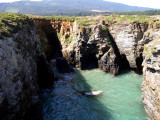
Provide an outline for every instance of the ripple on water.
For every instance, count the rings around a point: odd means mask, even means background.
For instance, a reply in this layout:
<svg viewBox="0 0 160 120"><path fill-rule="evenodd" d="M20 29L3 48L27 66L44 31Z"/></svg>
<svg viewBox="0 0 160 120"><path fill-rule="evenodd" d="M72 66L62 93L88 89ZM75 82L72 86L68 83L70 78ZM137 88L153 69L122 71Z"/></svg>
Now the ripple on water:
<svg viewBox="0 0 160 120"><path fill-rule="evenodd" d="M56 82L53 90L46 90L42 92L42 99L44 119L47 120L148 120L147 116L145 112L141 97L141 90L142 76L129 71L125 72L117 77L105 73L97 69L82 71L77 70L76 73L70 75L68 74L62 75L66 78ZM87 97L78 92L85 91L90 91L92 90L99 90L103 91L103 95L98 97Z"/></svg>

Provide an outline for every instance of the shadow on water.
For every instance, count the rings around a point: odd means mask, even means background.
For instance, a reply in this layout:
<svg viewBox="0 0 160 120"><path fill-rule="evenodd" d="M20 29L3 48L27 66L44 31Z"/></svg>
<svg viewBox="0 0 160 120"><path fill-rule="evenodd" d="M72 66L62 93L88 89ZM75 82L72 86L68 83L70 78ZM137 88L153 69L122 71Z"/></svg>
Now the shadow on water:
<svg viewBox="0 0 160 120"><path fill-rule="evenodd" d="M122 70L119 74L119 75L123 75L127 74L131 72L131 70L127 69L129 70Z"/></svg>
<svg viewBox="0 0 160 120"><path fill-rule="evenodd" d="M65 77L65 79L57 81L55 84L54 89L51 91L44 90L42 94L42 100L44 115L44 120L113 120L113 118L111 114L111 111L98 100L100 96L86 96L80 93L83 91L90 91L93 89L92 88L86 81L86 80L79 70L76 70L76 73L62 75L66 76Z"/></svg>

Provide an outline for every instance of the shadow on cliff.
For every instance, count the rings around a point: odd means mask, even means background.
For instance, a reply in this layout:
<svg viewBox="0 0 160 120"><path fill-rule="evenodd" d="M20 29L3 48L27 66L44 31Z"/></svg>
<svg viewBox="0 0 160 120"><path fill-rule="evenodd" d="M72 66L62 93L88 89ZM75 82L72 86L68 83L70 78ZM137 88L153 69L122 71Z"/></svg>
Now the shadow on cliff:
<svg viewBox="0 0 160 120"><path fill-rule="evenodd" d="M52 71L49 64L52 59L55 59L59 57L62 57L62 47L60 42L58 38L57 32L56 31L52 26L50 20L44 20L46 19L38 20L40 19L36 20L36 19L34 20L38 30L40 37L41 45L41 49L44 51L45 55L42 54L38 55L37 60L37 66L38 78L38 82L39 86L41 89L50 88L53 86L55 78L54 77L54 71Z"/></svg>
<svg viewBox="0 0 160 120"><path fill-rule="evenodd" d="M91 86L86 82L86 80L79 70L75 70L76 72L77 73L66 74L62 74L66 76L66 77L71 76L73 77L72 80L66 80L68 79L57 81L55 84L55 86L53 90L51 91L43 92L42 97L43 109L44 113L44 120L51 120L55 119L68 120L114 120L113 116L111 114L112 110L111 112L99 99L104 96L103 95L99 96L87 96L81 93L82 92L87 91L91 91L93 90Z"/></svg>
<svg viewBox="0 0 160 120"><path fill-rule="evenodd" d="M62 51L61 53L62 48L61 44L57 35L57 32L54 30L50 30L50 32L46 32L46 34L48 42L48 47L49 45L52 46L47 48L49 49L45 52L47 60L49 61L53 59L58 57L62 57Z"/></svg>

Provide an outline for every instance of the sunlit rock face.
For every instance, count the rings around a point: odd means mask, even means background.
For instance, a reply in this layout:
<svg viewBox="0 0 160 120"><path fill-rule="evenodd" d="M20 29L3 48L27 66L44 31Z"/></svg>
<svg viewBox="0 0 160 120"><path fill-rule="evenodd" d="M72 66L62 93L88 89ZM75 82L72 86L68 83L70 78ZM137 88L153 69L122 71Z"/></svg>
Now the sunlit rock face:
<svg viewBox="0 0 160 120"><path fill-rule="evenodd" d="M158 39L151 42L147 45L145 47L144 54L144 58L145 58L143 63L144 69L143 67L144 80L142 86L142 93L143 101L145 105L145 109L148 115L151 120L159 120L160 118L160 94L159 96L160 88L160 69L160 39Z"/></svg>
<svg viewBox="0 0 160 120"><path fill-rule="evenodd" d="M110 31L112 35L113 36L116 43L120 52L120 54L125 56L129 63L129 65L132 69L136 69L136 70L140 69L141 71L141 65L143 58L142 59L142 54L143 50L141 51L139 51L139 44L138 44L143 38L144 33L146 32L148 28L148 24L142 24L136 23L128 24L122 23L124 24L114 25L110 27Z"/></svg>
<svg viewBox="0 0 160 120"><path fill-rule="evenodd" d="M103 71L111 73L115 75L119 73L122 69L130 68L135 70L137 73L141 74L142 72L142 66L141 66L143 59L143 46L148 43L148 42L153 40L150 34L147 33L151 33L153 37L156 33L155 29L155 26L150 26L146 23L130 23L114 24L108 25L110 24L106 24L104 20L99 20L99 23L93 24L92 27L88 28L84 27L79 27L79 24L75 21L76 22L63 21L65 22L59 21L52 21L52 27L56 29L57 30L62 47L63 56L67 59L68 63L72 64L73 65L82 69L85 69L92 64L93 64L103 70Z"/></svg>

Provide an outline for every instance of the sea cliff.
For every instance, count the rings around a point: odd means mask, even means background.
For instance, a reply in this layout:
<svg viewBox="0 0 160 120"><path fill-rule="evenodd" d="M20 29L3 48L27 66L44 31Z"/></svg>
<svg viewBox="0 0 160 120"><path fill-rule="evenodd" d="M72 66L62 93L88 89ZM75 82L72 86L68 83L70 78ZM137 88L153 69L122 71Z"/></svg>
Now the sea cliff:
<svg viewBox="0 0 160 120"><path fill-rule="evenodd" d="M57 67L58 71L63 73L72 71L69 65L82 69L87 69L97 67L106 72L115 75L119 75L122 70L130 69L135 71L136 73L141 74L143 69L144 80L142 86L142 93L143 101L145 105L145 109L150 119L160 120L159 111L159 80L159 43L160 27L159 20L155 18L143 17L135 17L117 16L113 15L111 16L81 17L73 18L75 17L44 17L26 16L19 14L4 13L0 19L0 86L0 120L26 120L30 119L43 120L42 111L39 94L41 89L47 88L51 88L54 83L55 77L53 67Z"/></svg>

